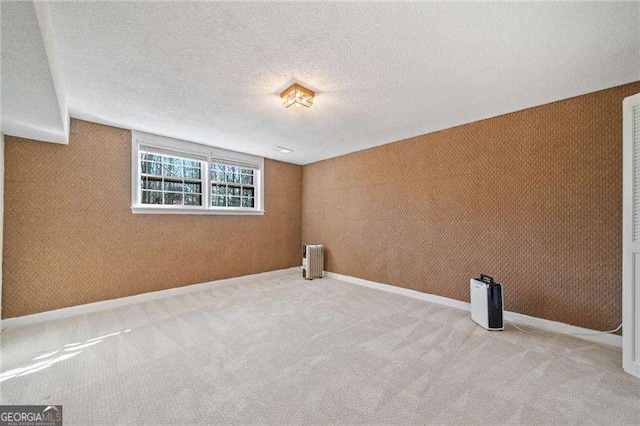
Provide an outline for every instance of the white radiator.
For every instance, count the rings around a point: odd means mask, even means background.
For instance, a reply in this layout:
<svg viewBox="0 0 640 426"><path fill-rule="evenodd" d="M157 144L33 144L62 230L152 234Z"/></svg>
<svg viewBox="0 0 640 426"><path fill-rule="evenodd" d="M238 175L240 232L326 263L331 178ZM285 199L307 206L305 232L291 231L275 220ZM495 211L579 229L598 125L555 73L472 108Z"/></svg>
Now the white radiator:
<svg viewBox="0 0 640 426"><path fill-rule="evenodd" d="M322 278L323 274L323 245L304 245L302 249L302 270L303 278L307 279Z"/></svg>

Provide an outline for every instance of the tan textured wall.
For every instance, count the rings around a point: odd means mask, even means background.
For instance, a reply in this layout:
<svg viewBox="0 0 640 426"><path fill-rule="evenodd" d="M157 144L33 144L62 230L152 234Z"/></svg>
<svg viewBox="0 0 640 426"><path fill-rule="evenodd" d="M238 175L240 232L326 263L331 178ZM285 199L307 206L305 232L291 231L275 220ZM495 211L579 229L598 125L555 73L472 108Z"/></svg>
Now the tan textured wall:
<svg viewBox="0 0 640 426"><path fill-rule="evenodd" d="M70 144L66 146L6 137L5 242L3 301L5 318L196 283L290 267L298 265L301 233L301 166L265 160L265 216L171 215L135 215L131 213L130 166L131 136L128 130L73 120Z"/></svg>
<svg viewBox="0 0 640 426"><path fill-rule="evenodd" d="M640 91L639 82L424 135L309 165L303 167L303 244L321 243L326 245L326 270L465 301L469 301L468 279L483 272L506 284L505 301L507 310L596 329L616 328L621 319L621 190L622 98Z"/></svg>
<svg viewBox="0 0 640 426"><path fill-rule="evenodd" d="M2 259L3 239L3 228L4 214L4 135L0 132L0 259ZM2 314L2 271L2 263L0 260L0 319Z"/></svg>

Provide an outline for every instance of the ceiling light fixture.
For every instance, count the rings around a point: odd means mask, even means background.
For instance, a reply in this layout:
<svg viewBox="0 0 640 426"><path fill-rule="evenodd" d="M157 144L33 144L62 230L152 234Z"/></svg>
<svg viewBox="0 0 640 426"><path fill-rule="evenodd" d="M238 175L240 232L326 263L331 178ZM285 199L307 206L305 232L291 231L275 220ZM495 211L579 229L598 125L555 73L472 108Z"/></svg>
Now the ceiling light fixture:
<svg viewBox="0 0 640 426"><path fill-rule="evenodd" d="M286 108L292 107L297 108L302 107L300 106L309 108L313 104L314 92L298 84L294 84L288 88L281 93L281 98L283 102L283 106Z"/></svg>
<svg viewBox="0 0 640 426"><path fill-rule="evenodd" d="M281 153L287 154L293 152L293 151L294 150L290 149L284 147L278 146L274 148L273 149L273 150Z"/></svg>

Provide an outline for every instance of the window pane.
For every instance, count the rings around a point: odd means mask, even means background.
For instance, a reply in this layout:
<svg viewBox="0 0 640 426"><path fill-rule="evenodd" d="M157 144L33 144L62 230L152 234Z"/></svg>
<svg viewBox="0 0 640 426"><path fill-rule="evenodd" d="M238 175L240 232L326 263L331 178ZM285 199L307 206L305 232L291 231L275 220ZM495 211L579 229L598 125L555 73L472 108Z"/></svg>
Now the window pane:
<svg viewBox="0 0 640 426"><path fill-rule="evenodd" d="M254 195L254 189L252 188L243 188L242 191L242 196L247 197L253 197Z"/></svg>
<svg viewBox="0 0 640 426"><path fill-rule="evenodd" d="M184 170L184 176L185 178L194 179L200 179L201 174L200 173L200 169L198 168L186 167Z"/></svg>
<svg viewBox="0 0 640 426"><path fill-rule="evenodd" d="M183 167L178 165L164 164L163 167L163 174L164 176L173 177L180 177L180 179L183 175Z"/></svg>
<svg viewBox="0 0 640 426"><path fill-rule="evenodd" d="M163 162L167 165L183 166L183 159L179 158L163 156Z"/></svg>
<svg viewBox="0 0 640 426"><path fill-rule="evenodd" d="M185 194L184 197L184 204L187 205L194 205L198 206L201 205L201 195L197 194Z"/></svg>
<svg viewBox="0 0 640 426"><path fill-rule="evenodd" d="M222 181L224 177L224 167L219 164L220 163L211 163L210 167L211 179L213 181ZM222 166L222 170L221 169Z"/></svg>
<svg viewBox="0 0 640 426"><path fill-rule="evenodd" d="M181 193L164 193L164 204L167 204L178 205L182 204L183 198L183 194Z"/></svg>
<svg viewBox="0 0 640 426"><path fill-rule="evenodd" d="M143 173L153 174L154 175L158 175L158 176L162 175L162 165L159 163L153 163L149 162L151 163L147 163L147 171L145 173L144 168L144 164L143 167Z"/></svg>
<svg viewBox="0 0 640 426"><path fill-rule="evenodd" d="M201 193L201 184L199 183L184 183L184 190L185 192L194 193Z"/></svg>
<svg viewBox="0 0 640 426"><path fill-rule="evenodd" d="M161 156L159 155L152 154L146 153L142 153L144 154L141 154L142 159L145 160L157 162L161 162Z"/></svg>
<svg viewBox="0 0 640 426"><path fill-rule="evenodd" d="M253 185L253 175L242 174L241 177L241 183L244 184Z"/></svg>
<svg viewBox="0 0 640 426"><path fill-rule="evenodd" d="M161 175L161 164L159 163L143 161L141 163L141 172L145 174Z"/></svg>
<svg viewBox="0 0 640 426"><path fill-rule="evenodd" d="M143 204L162 204L162 193L160 192L144 191L143 189L141 199Z"/></svg>
<svg viewBox="0 0 640 426"><path fill-rule="evenodd" d="M217 187L217 194L220 195L227 195L227 186L225 185L216 185Z"/></svg>
<svg viewBox="0 0 640 426"><path fill-rule="evenodd" d="M182 182L166 181L165 179L164 186L164 190L167 191L175 191L182 192L183 190L183 186Z"/></svg>
<svg viewBox="0 0 640 426"><path fill-rule="evenodd" d="M194 167L199 168L201 167L201 163L200 161L190 160L184 160L184 166L187 167Z"/></svg>
<svg viewBox="0 0 640 426"><path fill-rule="evenodd" d="M240 207L241 205L241 199L240 197L232 196L230 197L229 198L229 206L234 207Z"/></svg>
<svg viewBox="0 0 640 426"><path fill-rule="evenodd" d="M248 198L244 197L242 199L242 207L251 208L255 207L254 206L254 198L252 197Z"/></svg>
<svg viewBox="0 0 640 426"><path fill-rule="evenodd" d="M241 188L239 187L233 186L229 186L228 189L228 194L231 195L240 196L241 194Z"/></svg>
<svg viewBox="0 0 640 426"><path fill-rule="evenodd" d="M224 207L227 206L227 197L225 196L212 196L212 206L220 207Z"/></svg>
<svg viewBox="0 0 640 426"><path fill-rule="evenodd" d="M144 176L146 177L142 177L141 182L141 188L144 189L158 190L162 190L162 182L160 179Z"/></svg>
<svg viewBox="0 0 640 426"><path fill-rule="evenodd" d="M226 172L226 181L232 183L239 183L240 181L240 175L236 170L236 168L229 168L231 169Z"/></svg>

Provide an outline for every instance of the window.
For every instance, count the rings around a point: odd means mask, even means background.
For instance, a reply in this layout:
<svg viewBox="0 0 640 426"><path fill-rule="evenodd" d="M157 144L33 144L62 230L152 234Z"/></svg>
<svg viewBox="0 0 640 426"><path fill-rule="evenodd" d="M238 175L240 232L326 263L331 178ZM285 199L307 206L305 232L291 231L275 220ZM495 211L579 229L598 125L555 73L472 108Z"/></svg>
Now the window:
<svg viewBox="0 0 640 426"><path fill-rule="evenodd" d="M206 214L263 214L263 173L264 163L262 158L192 143L132 131L132 209L134 213L183 213Z"/></svg>
<svg viewBox="0 0 640 426"><path fill-rule="evenodd" d="M211 179L211 205L214 207L235 207L254 208L255 204L254 170L225 164L219 162L215 162L210 165Z"/></svg>
<svg viewBox="0 0 640 426"><path fill-rule="evenodd" d="M152 152L144 152L140 154L141 164L140 184L141 192L141 204L202 206L202 169L203 161L191 160L173 156L153 154Z"/></svg>

